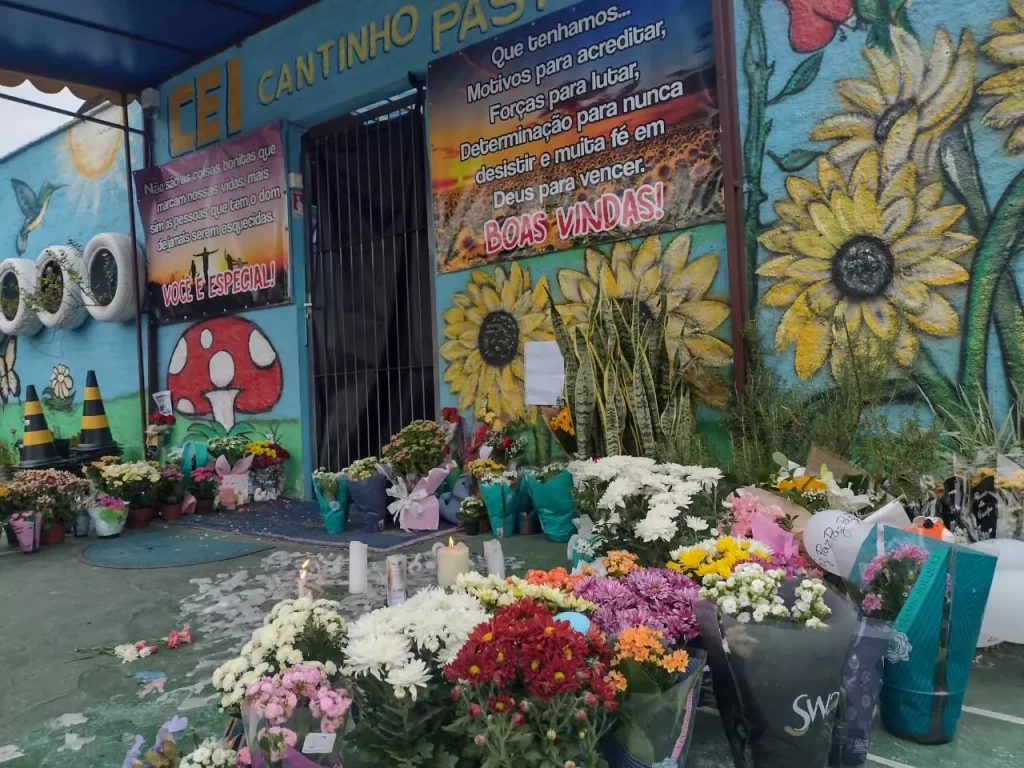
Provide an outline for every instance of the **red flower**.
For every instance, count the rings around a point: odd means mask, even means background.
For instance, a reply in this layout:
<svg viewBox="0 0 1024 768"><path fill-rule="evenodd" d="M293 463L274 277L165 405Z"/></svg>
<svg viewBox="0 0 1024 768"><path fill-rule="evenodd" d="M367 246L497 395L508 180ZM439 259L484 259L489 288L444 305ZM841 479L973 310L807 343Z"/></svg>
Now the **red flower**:
<svg viewBox="0 0 1024 768"><path fill-rule="evenodd" d="M519 727L523 725L525 721L523 715L517 712L512 716L511 721L514 726Z"/></svg>
<svg viewBox="0 0 1024 768"><path fill-rule="evenodd" d="M457 409L453 407L442 408L442 418L446 421L452 423L458 423L461 419Z"/></svg>
<svg viewBox="0 0 1024 768"><path fill-rule="evenodd" d="M481 707L476 704L470 704L468 708L468 713L472 719L478 718L481 712Z"/></svg>
<svg viewBox="0 0 1024 768"><path fill-rule="evenodd" d="M507 450L511 448L513 443L511 437L505 436L501 442L501 449Z"/></svg>
<svg viewBox="0 0 1024 768"><path fill-rule="evenodd" d="M506 715L515 710L515 702L509 695L490 696L488 702L488 709L493 713L501 715Z"/></svg>
<svg viewBox="0 0 1024 768"><path fill-rule="evenodd" d="M783 0L790 12L790 39L793 50L800 53L808 53L824 47L833 39L839 26L846 22L853 14L852 0Z"/></svg>

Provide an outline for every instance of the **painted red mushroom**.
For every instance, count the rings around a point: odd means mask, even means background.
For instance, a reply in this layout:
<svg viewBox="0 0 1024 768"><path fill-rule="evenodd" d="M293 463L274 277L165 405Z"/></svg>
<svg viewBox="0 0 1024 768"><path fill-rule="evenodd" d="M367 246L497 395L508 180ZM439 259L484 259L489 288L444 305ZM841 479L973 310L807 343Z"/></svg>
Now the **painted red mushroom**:
<svg viewBox="0 0 1024 768"><path fill-rule="evenodd" d="M228 431L234 426L236 413L262 413L270 410L282 395L283 375L279 357L269 339L257 325L239 317L225 317L203 321L188 328L177 341L168 365L168 385L177 411L190 416L210 416Z"/></svg>

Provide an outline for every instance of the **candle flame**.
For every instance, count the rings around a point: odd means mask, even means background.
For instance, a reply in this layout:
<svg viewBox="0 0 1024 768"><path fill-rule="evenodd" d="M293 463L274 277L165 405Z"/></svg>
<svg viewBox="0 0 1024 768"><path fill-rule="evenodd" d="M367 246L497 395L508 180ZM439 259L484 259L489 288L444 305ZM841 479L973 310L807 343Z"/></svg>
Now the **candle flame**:
<svg viewBox="0 0 1024 768"><path fill-rule="evenodd" d="M449 538L448 547L450 548L454 548L454 543L453 538L451 535Z"/></svg>
<svg viewBox="0 0 1024 768"><path fill-rule="evenodd" d="M301 564L300 568L300 572L299 576L300 580L304 580L307 577L308 573L309 566L311 562L311 558L306 558L306 560Z"/></svg>

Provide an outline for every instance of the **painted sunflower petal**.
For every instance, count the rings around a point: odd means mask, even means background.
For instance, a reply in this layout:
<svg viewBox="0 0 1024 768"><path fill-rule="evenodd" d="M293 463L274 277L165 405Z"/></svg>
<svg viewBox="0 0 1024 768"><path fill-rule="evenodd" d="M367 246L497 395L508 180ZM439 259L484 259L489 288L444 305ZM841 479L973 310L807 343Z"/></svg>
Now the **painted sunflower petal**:
<svg viewBox="0 0 1024 768"><path fill-rule="evenodd" d="M923 187L917 196L917 207L919 212L924 212L935 208L939 203L943 194L944 190L943 186L941 182L936 182Z"/></svg>
<svg viewBox="0 0 1024 768"><path fill-rule="evenodd" d="M891 341L897 334L899 323L899 316L891 304L884 298L877 298L863 302L863 319L868 328L880 339L884 341Z"/></svg>
<svg viewBox="0 0 1024 768"><path fill-rule="evenodd" d="M573 270L563 269L558 271L557 276L557 280L559 287L564 299L570 302L582 302L583 298L581 290L581 282L590 280L586 274Z"/></svg>
<svg viewBox="0 0 1024 768"><path fill-rule="evenodd" d="M463 362L463 369L466 375L477 375L484 364L478 349L473 349Z"/></svg>
<svg viewBox="0 0 1024 768"><path fill-rule="evenodd" d="M712 336L704 334L694 334L683 337L683 343L690 355L702 365L716 368L725 367L733 364L733 350L730 345Z"/></svg>
<svg viewBox="0 0 1024 768"><path fill-rule="evenodd" d="M636 281L628 263L624 263L620 261L615 267L615 280L618 290L618 296L632 296L636 288Z"/></svg>
<svg viewBox="0 0 1024 768"><path fill-rule="evenodd" d="M916 39L899 26L893 25L890 29L891 38L900 76L900 99L915 99L921 91L925 70L925 61L923 52Z"/></svg>
<svg viewBox="0 0 1024 768"><path fill-rule="evenodd" d="M1007 151L1011 153L1019 153L1024 151L1024 125L1016 128L1008 138L1005 145Z"/></svg>
<svg viewBox="0 0 1024 768"><path fill-rule="evenodd" d="M929 289L918 280L907 278L901 275L895 275L886 291L886 296L899 308L911 314L922 312L929 305Z"/></svg>
<svg viewBox="0 0 1024 768"><path fill-rule="evenodd" d="M1024 32L1024 21L1011 17L1009 18L1002 18L994 20L991 24L992 31L997 35L1010 35Z"/></svg>
<svg viewBox="0 0 1024 768"><path fill-rule="evenodd" d="M676 312L683 315L702 331L707 332L715 330L730 314L730 306L724 302L709 300L700 301L686 302L679 306Z"/></svg>
<svg viewBox="0 0 1024 768"><path fill-rule="evenodd" d="M969 279L969 274L963 267L956 263L943 258L933 258L914 265L904 270L903 274L930 286L944 286L957 284L965 282Z"/></svg>
<svg viewBox="0 0 1024 768"><path fill-rule="evenodd" d="M756 274L767 277L783 277L786 273L788 266L795 260L794 256L787 255L771 259L762 264L756 271Z"/></svg>
<svg viewBox="0 0 1024 768"><path fill-rule="evenodd" d="M846 185L843 175L837 167L826 157L819 157L817 167L818 180L822 191L826 200L830 198L833 191L837 189L844 190Z"/></svg>
<svg viewBox="0 0 1024 768"><path fill-rule="evenodd" d="M882 238L888 242L892 242L906 233L913 222L914 214L914 207L911 198L901 198L890 204L882 213Z"/></svg>
<svg viewBox="0 0 1024 768"><path fill-rule="evenodd" d="M462 359L469 355L470 349L464 346L456 339L452 339L442 344L439 349L439 353L441 357L450 362Z"/></svg>
<svg viewBox="0 0 1024 768"><path fill-rule="evenodd" d="M850 193L855 194L858 189L867 189L873 196L878 194L879 170L879 158L876 151L870 151L861 156L857 163L851 176Z"/></svg>
<svg viewBox="0 0 1024 768"><path fill-rule="evenodd" d="M470 332L479 333L479 325L468 321L463 321L456 323L451 323L446 326L444 330L444 334L447 339L458 339L464 334Z"/></svg>
<svg viewBox="0 0 1024 768"><path fill-rule="evenodd" d="M893 176L900 167L909 162L918 131L919 119L919 113L917 109L911 109L898 119L889 132L882 150L882 169L886 178Z"/></svg>
<svg viewBox="0 0 1024 768"><path fill-rule="evenodd" d="M860 329L863 313L861 302L849 300L844 298L837 303L834 315L836 321L840 327L844 327L851 335L855 335Z"/></svg>
<svg viewBox="0 0 1024 768"><path fill-rule="evenodd" d="M786 269L785 275L805 284L813 283L828 278L831 272L831 261L824 259L804 258L795 261Z"/></svg>
<svg viewBox="0 0 1024 768"><path fill-rule="evenodd" d="M592 248L588 248L585 253L585 269L592 282L596 285L600 283L600 278L602 266L607 262L606 257L599 251Z"/></svg>
<svg viewBox="0 0 1024 768"><path fill-rule="evenodd" d="M894 353L895 358L900 365L904 367L911 367L915 359L919 345L918 336L914 333L902 323L896 338Z"/></svg>
<svg viewBox="0 0 1024 768"><path fill-rule="evenodd" d="M653 268L657 262L661 252L661 244L659 236L652 236L643 240L633 259L632 270L634 276L639 283L647 272Z"/></svg>
<svg viewBox="0 0 1024 768"><path fill-rule="evenodd" d="M534 312L519 318L519 329L521 337L530 337L536 331L544 327L548 321L548 313Z"/></svg>
<svg viewBox="0 0 1024 768"><path fill-rule="evenodd" d="M818 232L829 241L834 248L838 249L848 238L845 228L840 225L829 206L815 201L808 206L808 212Z"/></svg>
<svg viewBox="0 0 1024 768"><path fill-rule="evenodd" d="M1015 96L1024 91L1024 67L1016 67L998 73L983 81L978 87L978 93L987 96Z"/></svg>
<svg viewBox="0 0 1024 768"><path fill-rule="evenodd" d="M476 395L479 385L479 378L466 378L463 382L459 392L459 396L457 406L458 410L463 411L470 409L476 403Z"/></svg>
<svg viewBox="0 0 1024 768"><path fill-rule="evenodd" d="M867 188L859 187L854 194L855 219L859 234L878 235L882 228L882 221L875 196Z"/></svg>
<svg viewBox="0 0 1024 768"><path fill-rule="evenodd" d="M474 270L471 274L471 279L472 283L482 286L485 285L494 286L494 278L489 274L479 270Z"/></svg>
<svg viewBox="0 0 1024 768"><path fill-rule="evenodd" d="M953 65L954 57L953 47L951 39L946 31L940 27L936 33L928 63L926 75L916 98L918 103L924 104L933 97L944 83Z"/></svg>
<svg viewBox="0 0 1024 768"><path fill-rule="evenodd" d="M443 318L448 324L462 322L465 320L465 309L458 307L451 307L443 313Z"/></svg>
<svg viewBox="0 0 1024 768"><path fill-rule="evenodd" d="M611 261L611 265L612 271L618 275L620 268L630 269L633 259L633 250L627 241L618 241L612 246Z"/></svg>
<svg viewBox="0 0 1024 768"><path fill-rule="evenodd" d="M686 266L676 282L677 286L688 300L696 300L702 298L709 290L718 271L720 258L718 253L710 253L691 262Z"/></svg>
<svg viewBox="0 0 1024 768"><path fill-rule="evenodd" d="M547 276L543 275L538 281L530 293L525 295L529 295L532 299L532 306L534 311L547 312L547 308L549 303L550 289Z"/></svg>
<svg viewBox="0 0 1024 768"><path fill-rule="evenodd" d="M844 232L849 237L854 235L860 231L857 221L856 208L853 199L843 192L837 190L832 193L831 202L831 208L836 217L837 221Z"/></svg>
<svg viewBox="0 0 1024 768"><path fill-rule="evenodd" d="M835 250L828 241L817 231L804 230L792 233L791 239L794 249L798 254L812 258L823 259L830 259L834 254Z"/></svg>
<svg viewBox="0 0 1024 768"><path fill-rule="evenodd" d="M622 294L616 280L616 276L613 272L610 265L606 263L601 266L599 285L605 298L621 298Z"/></svg>
<svg viewBox="0 0 1024 768"><path fill-rule="evenodd" d="M912 200L916 196L917 179L916 168L912 165L903 165L888 180L879 198L879 204L884 208L899 198L908 198Z"/></svg>
<svg viewBox="0 0 1024 768"><path fill-rule="evenodd" d="M805 283L795 280L787 280L782 282L774 284L766 291L761 300L762 305L770 307L789 307L803 291L807 287Z"/></svg>
<svg viewBox="0 0 1024 768"><path fill-rule="evenodd" d="M798 377L804 380L811 378L821 367L827 357L832 344L832 329L828 323L811 319L804 322L798 331L796 338L795 363L795 370Z"/></svg>
<svg viewBox="0 0 1024 768"><path fill-rule="evenodd" d="M757 240L766 248L771 251L785 254L791 252L790 237L791 230L783 227L777 227L763 233Z"/></svg>
<svg viewBox="0 0 1024 768"><path fill-rule="evenodd" d="M494 287L490 285L485 285L481 292L481 299L488 312L496 312L503 309L501 299Z"/></svg>
<svg viewBox="0 0 1024 768"><path fill-rule="evenodd" d="M793 202L803 206L813 201L819 201L824 199L821 190L810 181L798 176L788 176L785 181L786 190Z"/></svg>
<svg viewBox="0 0 1024 768"><path fill-rule="evenodd" d="M1014 34L997 35L982 45L983 52L990 58L1002 64L1024 64L1024 32Z"/></svg>
<svg viewBox="0 0 1024 768"><path fill-rule="evenodd" d="M839 166L846 167L852 164L866 152L872 150L876 145L876 140L873 137L869 138L864 138L850 139L837 144L828 151L828 156L831 161Z"/></svg>
<svg viewBox="0 0 1024 768"><path fill-rule="evenodd" d="M908 314L908 321L921 331L937 337L953 337L959 332L959 318L955 310L946 298L937 292L930 292L929 297L929 302L921 312L916 314Z"/></svg>
<svg viewBox="0 0 1024 768"><path fill-rule="evenodd" d="M971 235L958 232L946 232L943 239L942 250L943 257L950 260L956 259L974 250L977 244L977 240Z"/></svg>
<svg viewBox="0 0 1024 768"><path fill-rule="evenodd" d="M908 235L895 242L892 247L892 252L901 269L909 265L931 258L936 255L943 244L943 239L939 237L920 235Z"/></svg>
<svg viewBox="0 0 1024 768"><path fill-rule="evenodd" d="M845 79L836 82L834 88L840 102L851 109L858 110L873 116L880 116L886 107L881 90L873 84L865 80L857 79Z"/></svg>
<svg viewBox="0 0 1024 768"><path fill-rule="evenodd" d="M1004 128L1019 121L1024 120L1024 96L1019 91L1016 95L1004 98L997 102L983 117L983 122L987 125L998 128Z"/></svg>
<svg viewBox="0 0 1024 768"><path fill-rule="evenodd" d="M809 288L805 295L807 306L814 315L821 316L833 314L841 296L837 287L829 280L822 280Z"/></svg>
<svg viewBox="0 0 1024 768"><path fill-rule="evenodd" d="M661 275L658 269L653 267L643 273L636 286L636 291L642 301L649 301L659 289Z"/></svg>
<svg viewBox="0 0 1024 768"><path fill-rule="evenodd" d="M875 123L871 117L856 113L844 113L827 117L815 125L810 132L809 138L813 141L830 141L840 139L863 138L871 138L873 135Z"/></svg>
<svg viewBox="0 0 1024 768"><path fill-rule="evenodd" d="M517 263L513 263L509 277L501 289L501 301L502 305L507 311L511 311L515 309L517 300L521 294L523 279L522 271Z"/></svg>
<svg viewBox="0 0 1024 768"><path fill-rule="evenodd" d="M791 226L797 228L807 228L813 225L804 207L798 204L785 200L778 200L773 206L777 215L782 221Z"/></svg>
<svg viewBox="0 0 1024 768"><path fill-rule="evenodd" d="M887 104L894 104L899 100L900 79L898 69L894 61L877 47L865 47L862 52L870 68Z"/></svg>
<svg viewBox="0 0 1024 768"><path fill-rule="evenodd" d="M673 239L664 250L661 256L661 267L663 278L663 285L667 286L672 284L672 280L683 271L690 255L692 243L692 238L687 232Z"/></svg>
<svg viewBox="0 0 1024 768"><path fill-rule="evenodd" d="M964 215L966 208L962 205L957 204L938 208L918 217L913 226L913 233L934 236L943 234L948 230Z"/></svg>

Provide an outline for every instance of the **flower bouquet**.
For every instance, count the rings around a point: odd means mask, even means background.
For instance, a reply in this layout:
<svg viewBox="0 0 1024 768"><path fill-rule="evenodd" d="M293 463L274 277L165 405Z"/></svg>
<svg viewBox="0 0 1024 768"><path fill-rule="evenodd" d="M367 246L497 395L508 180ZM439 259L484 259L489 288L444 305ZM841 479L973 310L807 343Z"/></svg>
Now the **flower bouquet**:
<svg viewBox="0 0 1024 768"><path fill-rule="evenodd" d="M391 438L390 442L382 449L382 459L399 478L403 478L409 485L414 485L432 470L445 462L447 457L446 449L448 437L444 429L436 422L425 420L419 420L411 423Z"/></svg>
<svg viewBox="0 0 1024 768"><path fill-rule="evenodd" d="M380 609L364 614L351 625L344 650L346 662L343 670L359 712L353 737L355 745L375 764L404 767L452 765L463 751L457 739L445 733L443 726L454 719L456 703L441 675L442 668L455 659L475 627L488 619L480 600L466 593L449 594L432 588L417 593L403 604Z"/></svg>
<svg viewBox="0 0 1024 768"><path fill-rule="evenodd" d="M573 478L564 463L556 463L546 466L540 472L524 474L522 481L525 491L538 515L541 530L550 540L558 542L567 542L576 531L573 520L577 515L573 501Z"/></svg>
<svg viewBox="0 0 1024 768"><path fill-rule="evenodd" d="M343 473L335 473L322 468L312 474L314 492L326 531L330 534L341 534L345 529L349 478Z"/></svg>
<svg viewBox="0 0 1024 768"><path fill-rule="evenodd" d="M386 509L402 531L419 530L438 530L440 523L440 500L436 494L445 483L452 468L451 464L446 464L433 468L413 485L402 476L394 474L389 467L382 465L381 469L391 479L391 486L386 490L387 495L395 499Z"/></svg>
<svg viewBox="0 0 1024 768"><path fill-rule="evenodd" d="M663 566L670 558L669 553L677 547L698 541L721 519L721 511L712 494L722 476L719 469L663 464L641 457L614 456L593 460L572 462L569 466L575 485L574 498L578 512L594 521L594 533L599 540L598 553L621 549L636 553L642 565Z"/></svg>
<svg viewBox="0 0 1024 768"><path fill-rule="evenodd" d="M42 529L42 514L35 512L15 512L8 520L8 524L14 533L18 548L24 554L39 552Z"/></svg>
<svg viewBox="0 0 1024 768"><path fill-rule="evenodd" d="M91 489L88 481L65 471L47 469L43 470L24 470L16 473L8 488L16 503L22 511L39 513L41 517L42 533L40 540L43 545L62 543L66 525L74 522L79 512L84 509Z"/></svg>
<svg viewBox="0 0 1024 768"><path fill-rule="evenodd" d="M850 590L857 598L866 617L892 622L893 635L886 651L880 705L883 727L895 736L921 743L936 744L947 743L955 736L997 559L978 550L952 545L914 532L883 526L880 539L870 535L862 546L852 572Z"/></svg>
<svg viewBox="0 0 1024 768"><path fill-rule="evenodd" d="M128 528L148 527L152 512L152 505L157 501L162 478L157 466L149 462L137 462L121 463L101 461L96 482L98 490L126 501L129 505Z"/></svg>
<svg viewBox="0 0 1024 768"><path fill-rule="evenodd" d="M182 758L179 768L236 768L238 758L238 754L220 739L208 738L197 744L194 750Z"/></svg>
<svg viewBox="0 0 1024 768"><path fill-rule="evenodd" d="M560 588L541 583L534 583L515 576L504 578L496 576L484 576L474 571L457 575L455 589L466 592L478 599L488 609L495 610L512 604L524 598L529 598L554 613L566 612L592 613L599 607L594 603Z"/></svg>
<svg viewBox="0 0 1024 768"><path fill-rule="evenodd" d="M284 492L285 461L291 456L289 452L277 443L269 440L262 440L248 443L245 448L246 455L253 457L251 468L251 478L253 490L253 497L255 501L264 501L278 499Z"/></svg>
<svg viewBox="0 0 1024 768"><path fill-rule="evenodd" d="M782 569L767 569L758 562L745 561L737 563L730 573L710 572L702 579L701 600L696 607L702 642L707 652L715 694L736 768L824 768L828 762L834 723L841 698L841 678L855 624L855 615L847 602L817 579L787 580Z"/></svg>
<svg viewBox="0 0 1024 768"><path fill-rule="evenodd" d="M347 499L350 510L353 506L355 511L363 521L365 526L371 529L382 529L386 523L388 506L389 502L387 492L389 480L385 474L379 471L379 463L377 457L368 457L354 462L342 472L347 484Z"/></svg>
<svg viewBox="0 0 1024 768"><path fill-rule="evenodd" d="M505 466L488 458L482 458L469 463L468 468L476 479L479 494L485 507L490 529L498 539L515 534L520 509L520 496L513 487L514 473L507 471Z"/></svg>
<svg viewBox="0 0 1024 768"><path fill-rule="evenodd" d="M105 493L101 493L96 496L94 505L89 510L90 519L93 527L98 537L110 537L117 536L123 531L128 514L128 502Z"/></svg>
<svg viewBox="0 0 1024 768"><path fill-rule="evenodd" d="M209 453L209 457L214 460L224 457L231 466L240 461L246 454L246 448L249 442L245 437L237 436L226 437L218 437L210 439L207 445Z"/></svg>
<svg viewBox="0 0 1024 768"><path fill-rule="evenodd" d="M608 678L610 654L602 634L592 627L585 635L575 630L568 622L557 621L547 607L525 598L500 609L491 620L476 627L454 661L445 669L445 676L455 684L450 695L458 701L459 716L446 730L465 740L464 754L481 758L482 765L495 768L518 768L525 765L590 766L602 765L597 743L612 725L610 714L617 708L617 692Z"/></svg>
<svg viewBox="0 0 1024 768"><path fill-rule="evenodd" d="M613 687L624 692L619 705L617 722L602 743L602 751L612 768L635 768L639 766L650 766L683 768L693 731L705 655L703 651L671 650L671 645L660 631L644 626L624 628L618 633L613 648L612 671L608 678Z"/></svg>
<svg viewBox="0 0 1024 768"><path fill-rule="evenodd" d="M248 503L251 498L251 467L255 457L251 455L245 455L235 463L231 463L225 455L220 455L216 460L214 467L219 479L219 487L216 499L218 505L226 509L233 510Z"/></svg>
<svg viewBox="0 0 1024 768"><path fill-rule="evenodd" d="M214 507L214 500L218 494L220 486L220 479L214 468L204 466L192 470L189 485L189 491L196 500L195 512L201 514L213 512Z"/></svg>
<svg viewBox="0 0 1024 768"><path fill-rule="evenodd" d="M339 733L343 728L352 701L345 689L335 689L324 669L312 666L296 665L264 677L247 688L242 710L248 747L243 752L238 764L271 768L312 768L316 766L335 766L340 758L342 743Z"/></svg>
<svg viewBox="0 0 1024 768"><path fill-rule="evenodd" d="M166 522L178 520L182 513L182 504L184 500L185 489L184 474L178 466L173 464L169 464L160 468L161 481L159 485L157 501L159 506L161 518Z"/></svg>
<svg viewBox="0 0 1024 768"><path fill-rule="evenodd" d="M338 612L339 604L333 601L302 598L296 600L286 600L275 605L264 621L264 625L253 632L250 641L243 646L240 656L223 664L213 674L213 683L216 690L221 693L221 708L237 716L248 687L268 675L272 675L290 665L321 666L329 676L335 674L342 657L340 644L348 625Z"/></svg>
<svg viewBox="0 0 1024 768"><path fill-rule="evenodd" d="M473 496L468 496L460 503L458 514L458 519L462 524L463 528L468 535L476 535L480 533L480 521L486 512L483 502L480 498Z"/></svg>

